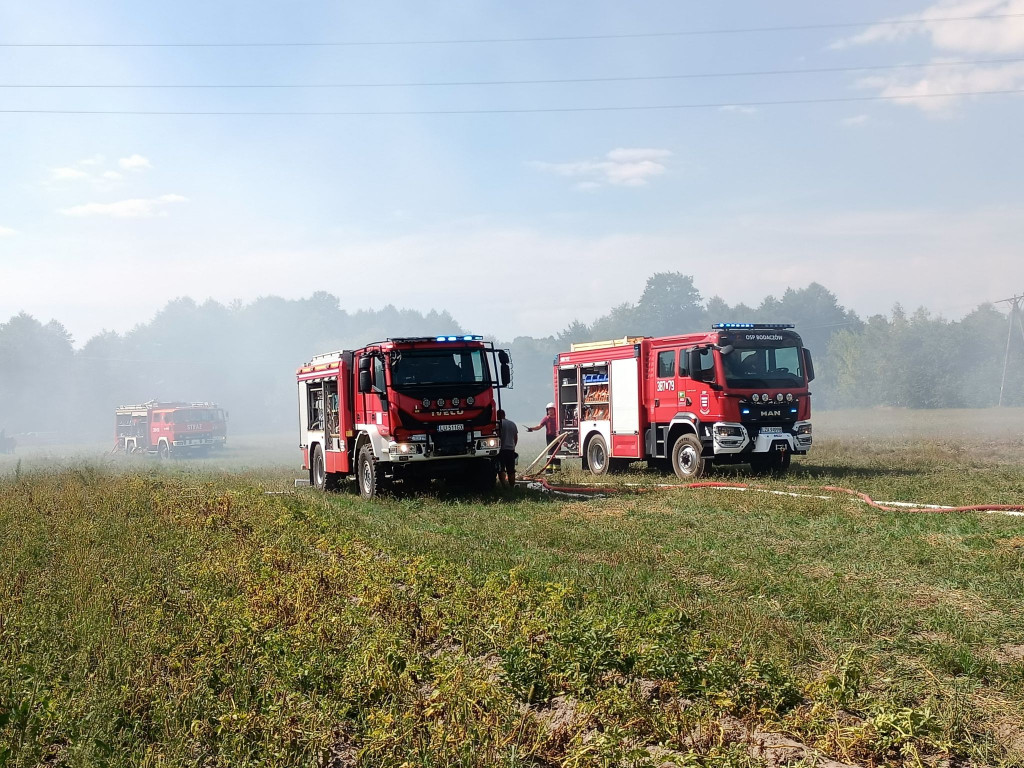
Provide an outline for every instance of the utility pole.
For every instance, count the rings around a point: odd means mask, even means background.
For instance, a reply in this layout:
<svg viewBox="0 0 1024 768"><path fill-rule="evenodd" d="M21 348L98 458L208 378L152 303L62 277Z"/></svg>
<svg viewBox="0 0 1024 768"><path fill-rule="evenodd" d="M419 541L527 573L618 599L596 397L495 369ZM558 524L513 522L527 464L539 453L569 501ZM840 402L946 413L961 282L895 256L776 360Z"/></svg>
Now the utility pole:
<svg viewBox="0 0 1024 768"><path fill-rule="evenodd" d="M1010 309L1008 321L1008 332L1006 345L1004 355L1004 363L1000 388L998 406L1002 408L1008 364L1010 346L1015 319L1020 330L1022 341L1024 341L1024 321L1021 317L1022 312L1021 305L1024 300L1024 295L1017 295L1010 298L993 302L997 304L1005 303L1010 305Z"/></svg>

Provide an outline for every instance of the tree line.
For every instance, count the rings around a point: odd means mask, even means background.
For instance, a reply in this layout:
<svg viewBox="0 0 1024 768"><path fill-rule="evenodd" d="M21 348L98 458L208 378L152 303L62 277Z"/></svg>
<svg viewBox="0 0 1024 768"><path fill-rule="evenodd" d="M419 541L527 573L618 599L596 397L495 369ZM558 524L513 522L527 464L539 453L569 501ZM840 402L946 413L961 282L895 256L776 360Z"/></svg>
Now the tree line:
<svg viewBox="0 0 1024 768"><path fill-rule="evenodd" d="M171 301L150 320L123 334L101 332L76 350L71 335L58 321L42 322L21 312L0 325L0 426L9 433L50 432L92 440L112 432L113 410L117 405L150 400L213 400L229 410L233 431L275 433L295 427L295 368L315 354L391 337L467 331L449 313L402 310L389 306L376 310L347 311L336 296L320 291L307 299L262 298L250 303L198 303L186 297ZM515 388L503 395L512 418L537 421L551 395L553 357L573 342L636 335L661 335L705 329L713 322L792 322L814 354L818 376L813 388L817 408L888 406L916 408L989 407L998 401L1007 334L1007 316L988 303L952 322L921 309L908 315L898 305L888 314L863 318L839 304L835 294L816 283L765 298L756 306L728 304L722 297L703 298L690 276L670 272L651 275L638 301L620 304L589 324L577 321L547 338L519 337L509 342L515 367ZM1024 406L1024 341L1012 336L1004 403Z"/></svg>

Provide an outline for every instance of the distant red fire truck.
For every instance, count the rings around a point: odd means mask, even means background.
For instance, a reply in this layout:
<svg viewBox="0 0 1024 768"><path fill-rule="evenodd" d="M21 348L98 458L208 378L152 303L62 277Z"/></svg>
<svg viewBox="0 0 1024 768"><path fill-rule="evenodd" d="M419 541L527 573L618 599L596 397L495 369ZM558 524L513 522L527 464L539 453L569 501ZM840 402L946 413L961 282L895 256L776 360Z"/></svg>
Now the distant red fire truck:
<svg viewBox="0 0 1024 768"><path fill-rule="evenodd" d="M809 384L814 377L812 356L790 324L720 323L709 332L662 337L629 337L618 340L577 344L555 358L554 387L560 430L568 433L559 454L580 456L593 474L600 475L631 462L644 460L674 471L682 480L700 478L711 464L749 463L756 472L785 471L793 454L805 454L812 445Z"/></svg>
<svg viewBox="0 0 1024 768"><path fill-rule="evenodd" d="M354 350L319 355L297 370L300 440L303 468L308 470L310 483L320 489L334 489L341 479L355 475L361 496L372 499L391 480L464 479L483 489L495 483L495 460L500 448L495 414L500 405L500 390L511 385L511 368L508 353L472 334L390 339Z"/></svg>
<svg viewBox="0 0 1024 768"><path fill-rule="evenodd" d="M127 453L149 453L165 458L175 455L202 455L215 448L222 448L227 442L227 413L215 403L203 402L165 402L151 401L143 404L120 406L115 413L115 449Z"/></svg>

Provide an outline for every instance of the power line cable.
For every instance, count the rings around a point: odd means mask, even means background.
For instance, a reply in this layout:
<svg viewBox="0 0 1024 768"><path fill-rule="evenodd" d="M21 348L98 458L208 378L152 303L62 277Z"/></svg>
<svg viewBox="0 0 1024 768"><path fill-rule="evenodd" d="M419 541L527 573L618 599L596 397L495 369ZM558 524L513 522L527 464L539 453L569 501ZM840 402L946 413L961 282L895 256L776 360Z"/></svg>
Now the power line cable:
<svg viewBox="0 0 1024 768"><path fill-rule="evenodd" d="M317 41L208 43L197 42L179 43L0 43L1 48L244 48L401 46L512 43L634 39L782 32L856 28L878 26L920 25L993 20L1016 18L1024 18L1024 12L967 16L902 19L851 22L687 30L634 33L620 33L581 35L561 35L526 37L362 41Z"/></svg>
<svg viewBox="0 0 1024 768"><path fill-rule="evenodd" d="M927 99L1022 94L1024 89L1005 89L999 90L950 92L946 93L802 99L676 104L578 107L413 110L369 111L313 110L248 110L232 111L210 110L99 110L60 109L0 109L0 114L53 114L166 116L383 116L521 114L646 111L715 108L779 106L904 100L909 101Z"/></svg>
<svg viewBox="0 0 1024 768"><path fill-rule="evenodd" d="M653 75L497 80L384 82L371 83L353 82L349 83L219 84L0 84L0 88L9 89L323 89L470 86L560 84L651 81L744 77L899 70L904 69L924 69L936 67L974 66L1020 63L1024 61L1024 57L999 59L965 60L936 62L793 69L761 70Z"/></svg>

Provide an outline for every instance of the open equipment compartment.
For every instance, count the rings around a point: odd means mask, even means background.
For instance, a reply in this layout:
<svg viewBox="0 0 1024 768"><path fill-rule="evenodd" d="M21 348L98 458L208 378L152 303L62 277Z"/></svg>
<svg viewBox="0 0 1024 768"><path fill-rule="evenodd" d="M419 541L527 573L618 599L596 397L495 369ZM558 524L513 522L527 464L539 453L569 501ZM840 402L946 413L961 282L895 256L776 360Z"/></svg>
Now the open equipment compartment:
<svg viewBox="0 0 1024 768"><path fill-rule="evenodd" d="M577 367L572 366L562 368L557 371L558 381L558 408L557 412L559 432L567 433L566 437L558 452L574 455L578 454L579 412L579 380Z"/></svg>
<svg viewBox="0 0 1024 768"><path fill-rule="evenodd" d="M582 382L582 420L587 421L609 420L609 377L607 364L581 366Z"/></svg>

